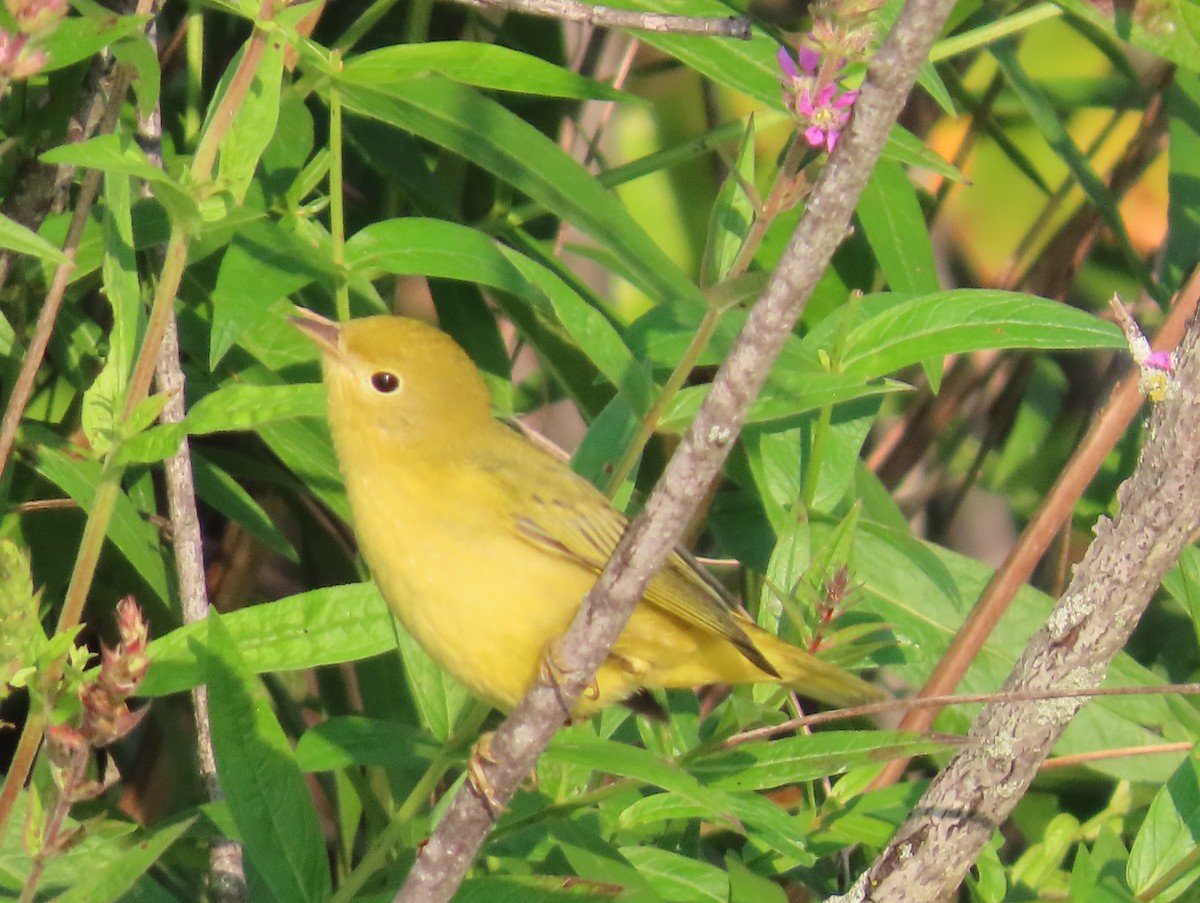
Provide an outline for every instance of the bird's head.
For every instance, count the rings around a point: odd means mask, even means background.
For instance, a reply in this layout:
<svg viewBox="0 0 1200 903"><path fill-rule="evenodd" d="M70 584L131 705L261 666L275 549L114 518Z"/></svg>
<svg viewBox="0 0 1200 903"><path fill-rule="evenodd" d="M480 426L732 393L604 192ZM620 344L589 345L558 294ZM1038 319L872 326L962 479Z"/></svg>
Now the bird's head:
<svg viewBox="0 0 1200 903"><path fill-rule="evenodd" d="M429 438L432 432L450 437L490 418L490 403L487 388L470 358L450 337L433 327L413 319L385 315L356 319L340 324L299 308L292 321L321 351L331 425L347 433L339 438L353 442L355 433L379 430L407 443Z"/></svg>

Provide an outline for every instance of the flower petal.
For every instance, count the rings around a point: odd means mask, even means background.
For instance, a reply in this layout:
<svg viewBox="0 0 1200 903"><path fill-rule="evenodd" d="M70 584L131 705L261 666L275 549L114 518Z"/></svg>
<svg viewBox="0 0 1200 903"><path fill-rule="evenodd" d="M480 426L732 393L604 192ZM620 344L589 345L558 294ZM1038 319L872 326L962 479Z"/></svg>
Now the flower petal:
<svg viewBox="0 0 1200 903"><path fill-rule="evenodd" d="M780 46L777 52L777 58L780 69L786 76L792 79L797 79L799 75L794 62L790 53L786 47Z"/></svg>
<svg viewBox="0 0 1200 903"><path fill-rule="evenodd" d="M800 65L804 72L811 76L816 74L818 66L820 62L820 54L815 50L807 46L801 46L799 49L799 59Z"/></svg>

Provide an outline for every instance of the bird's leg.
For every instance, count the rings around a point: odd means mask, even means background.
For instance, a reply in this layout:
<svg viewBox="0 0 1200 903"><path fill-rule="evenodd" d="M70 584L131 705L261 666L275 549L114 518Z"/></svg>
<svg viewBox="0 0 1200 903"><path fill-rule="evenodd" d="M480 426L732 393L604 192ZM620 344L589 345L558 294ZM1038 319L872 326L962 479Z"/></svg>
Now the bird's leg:
<svg viewBox="0 0 1200 903"><path fill-rule="evenodd" d="M490 816L494 819L506 808L498 798L493 784L484 769L485 765L495 764L496 760L492 754L491 746L495 733L490 730L482 734L473 746L466 765L467 782L484 804ZM535 768L522 784L529 783L536 789L538 785L538 776Z"/></svg>
<svg viewBox="0 0 1200 903"><path fill-rule="evenodd" d="M564 711L568 722L572 722L572 708L567 702L562 692L563 678L566 669L560 664L560 638L554 638L545 647L540 663L540 672L542 680L554 689L559 702ZM581 693L581 697L594 700L599 697L599 687L597 679L594 675Z"/></svg>
<svg viewBox="0 0 1200 903"><path fill-rule="evenodd" d="M496 764L491 752L491 746L494 732L489 731L482 734L473 746L466 765L467 781L480 799L493 819L505 808L497 798L494 786L484 770L485 764Z"/></svg>

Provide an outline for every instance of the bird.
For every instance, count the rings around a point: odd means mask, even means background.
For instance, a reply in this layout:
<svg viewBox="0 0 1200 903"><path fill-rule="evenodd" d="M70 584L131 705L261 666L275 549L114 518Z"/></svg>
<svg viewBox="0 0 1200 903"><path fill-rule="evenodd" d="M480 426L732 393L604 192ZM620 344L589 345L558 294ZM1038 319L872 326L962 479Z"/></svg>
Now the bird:
<svg viewBox="0 0 1200 903"><path fill-rule="evenodd" d="M627 527L627 519L600 491L559 459L493 415L487 386L471 359L453 339L435 327L413 318L379 314L338 323L300 307L292 322L320 349L327 413L359 549L384 600L405 629L438 665L476 696L502 711L511 711L540 674ZM569 712L572 721L586 720L606 706L622 702L641 712L658 709L649 690L766 682L782 684L827 705L851 705L879 700L883 694L870 683L770 633L737 610L713 578L683 550L675 550L652 580L588 689Z"/></svg>

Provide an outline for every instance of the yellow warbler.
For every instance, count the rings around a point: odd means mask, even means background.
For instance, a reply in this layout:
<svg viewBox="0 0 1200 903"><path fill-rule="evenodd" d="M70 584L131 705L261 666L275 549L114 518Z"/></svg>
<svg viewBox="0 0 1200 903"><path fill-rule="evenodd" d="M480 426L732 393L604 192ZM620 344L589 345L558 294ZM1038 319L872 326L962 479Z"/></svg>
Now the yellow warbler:
<svg viewBox="0 0 1200 903"><path fill-rule="evenodd" d="M552 642L563 634L623 532L627 521L599 491L564 464L491 416L487 387L467 355L443 332L410 318L375 316L338 325L308 311L293 321L321 349L330 423L361 550L381 594L405 628L439 665L479 697L502 709L512 709L533 682ZM643 689L691 687L711 683L781 682L826 703L849 704L876 699L880 694L866 682L773 636L730 607L713 583L682 554L673 554L654 579L598 674L594 688L575 705L576 720L616 702L646 702Z"/></svg>

